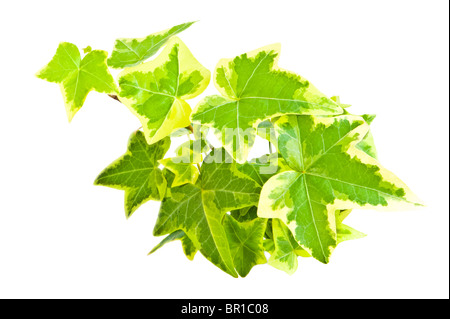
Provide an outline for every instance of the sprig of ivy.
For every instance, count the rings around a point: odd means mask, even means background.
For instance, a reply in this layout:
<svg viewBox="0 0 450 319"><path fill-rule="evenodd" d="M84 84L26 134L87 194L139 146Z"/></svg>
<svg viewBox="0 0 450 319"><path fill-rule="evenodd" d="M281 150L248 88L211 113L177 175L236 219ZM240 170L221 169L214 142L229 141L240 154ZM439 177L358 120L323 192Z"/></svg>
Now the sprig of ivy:
<svg viewBox="0 0 450 319"><path fill-rule="evenodd" d="M128 219L147 200L162 201L153 234L166 237L148 254L175 240L181 240L184 252L191 261L198 251L219 268L234 277L245 277L255 265L265 263L291 274L297 269L298 257L311 257L328 264L332 251L343 241L365 237L362 233L344 224L344 220L354 208L387 209L421 205L419 201L404 183L379 163L370 127L375 115L354 115L348 112L348 105L341 104L338 97L328 98L302 76L278 67L279 45L270 45L233 58L220 60L214 72L213 81L220 94L204 97L192 111L188 101L202 93L210 83L210 72L199 63L186 46L176 35L194 23L188 22L140 39L117 39L110 57L106 51L85 48L83 57L76 45L67 42L61 43L51 61L36 76L61 86L69 122L75 116L91 90L107 94L125 105L141 121L142 129L132 133L125 154L105 168L95 180L95 184L125 190L125 211ZM257 135L269 141L269 153L257 159L249 160L248 155ZM166 157L172 137L187 135L190 139L176 148L174 157ZM213 148L207 138L210 129L222 143L222 148ZM122 70L115 82L109 71L109 67ZM161 49L161 53L155 58L146 62Z"/></svg>

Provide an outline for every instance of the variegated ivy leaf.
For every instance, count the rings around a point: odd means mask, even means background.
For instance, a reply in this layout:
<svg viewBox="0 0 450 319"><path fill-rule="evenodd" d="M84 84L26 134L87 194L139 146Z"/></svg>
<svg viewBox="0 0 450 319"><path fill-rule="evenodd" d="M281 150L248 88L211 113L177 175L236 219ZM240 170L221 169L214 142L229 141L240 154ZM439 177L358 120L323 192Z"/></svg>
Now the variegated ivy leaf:
<svg viewBox="0 0 450 319"><path fill-rule="evenodd" d="M215 84L222 96L216 95L206 97L197 106L191 117L193 122L213 127L218 130L218 138L238 162L243 163L247 158L248 153L253 144L258 123L272 117L287 114L331 115L342 113L342 108L320 92L304 78L296 74L278 68L277 64L280 48L278 44L264 47L231 59L222 59L216 67L214 79Z"/></svg>
<svg viewBox="0 0 450 319"><path fill-rule="evenodd" d="M298 257L311 257L311 255L300 246L294 238L291 231L289 229L280 219L273 219L272 226L273 239L267 239L265 243L266 250L270 252L271 256L268 262L268 264L289 274L293 274L296 270L298 266ZM352 210L336 210L336 221L337 243L340 243L347 240L357 239L365 237L366 235L344 224L343 221L345 218Z"/></svg>
<svg viewBox="0 0 450 319"><path fill-rule="evenodd" d="M203 160L203 153L206 153L210 150L209 147L204 139L197 140L190 140L180 145L174 152L178 155L175 157L165 159L158 161L174 174L174 179L172 185L172 187L180 186L187 183L195 184L199 176L199 172L197 164L201 163Z"/></svg>
<svg viewBox="0 0 450 319"><path fill-rule="evenodd" d="M245 222L253 220L257 218L258 218L257 213L257 207L255 206L248 206L250 207L245 207L240 209L231 211L230 215L239 222Z"/></svg>
<svg viewBox="0 0 450 319"><path fill-rule="evenodd" d="M363 139L355 146L370 156L376 159L378 158L377 150L375 144L373 136L371 130L369 130ZM366 115L362 115L363 119L365 120L368 125L370 125L375 118L377 116L370 114L364 114Z"/></svg>
<svg viewBox="0 0 450 319"><path fill-rule="evenodd" d="M263 244L265 251L269 252L269 254L272 254L275 249L273 239L267 238L265 238L263 242Z"/></svg>
<svg viewBox="0 0 450 319"><path fill-rule="evenodd" d="M233 276L237 276L226 234L222 222L225 213L232 210L257 204L261 187L244 174L237 170L236 166L222 149L216 149L206 157L202 166L200 177L195 185L189 183L182 186L171 188L171 195L163 200L154 230L154 235L159 236L171 233L180 229L184 231L207 259L224 271Z"/></svg>
<svg viewBox="0 0 450 319"><path fill-rule="evenodd" d="M257 134L261 137L267 140L277 148L278 148L277 143L278 143L274 128L272 123L269 119L260 123L259 124L257 130ZM359 149L365 152L372 157L377 158L377 151L375 146L373 137L371 131L369 130L366 135L357 145ZM375 115L369 114L361 115L369 126L375 118ZM342 107L348 107L351 105L339 104ZM345 110L343 114L352 115ZM333 101L337 97L332 97Z"/></svg>
<svg viewBox="0 0 450 319"><path fill-rule="evenodd" d="M239 222L229 215L226 215L224 221L224 226L236 270L240 276L245 277L255 265L267 263L266 258L264 254L263 239L266 227L267 220L259 218L245 222Z"/></svg>
<svg viewBox="0 0 450 319"><path fill-rule="evenodd" d="M377 152L371 130L368 131L364 138L356 145L358 148L377 160ZM334 96L330 98L344 109L342 115L353 115L347 109L352 105L346 104L342 104L339 96ZM372 123L376 116L377 115L371 114L365 114L361 116L366 122L369 126Z"/></svg>
<svg viewBox="0 0 450 319"><path fill-rule="evenodd" d="M84 51L82 52L86 54L92 51L92 47L90 46L88 46L82 49Z"/></svg>
<svg viewBox="0 0 450 319"><path fill-rule="evenodd" d="M266 120L259 123L257 129L257 135L273 144L276 148L277 143L276 141L276 137L273 125L271 121L270 120Z"/></svg>
<svg viewBox="0 0 450 319"><path fill-rule="evenodd" d="M166 181L166 188L165 197L170 197L171 195L171 189L173 181L175 178L175 174L166 168L163 168L162 171L164 177Z"/></svg>
<svg viewBox="0 0 450 319"><path fill-rule="evenodd" d="M277 218L272 220L273 244L273 250L269 259L268 264L280 270L284 271L289 274L293 274L297 270L298 264L298 259L299 253L303 251L292 235L291 231Z"/></svg>
<svg viewBox="0 0 450 319"><path fill-rule="evenodd" d="M194 244L190 238L186 235L185 236L181 238L182 246L184 253L188 259L192 261L194 258L198 250L198 249Z"/></svg>
<svg viewBox="0 0 450 319"><path fill-rule="evenodd" d="M289 227L298 243L314 257L322 262L327 263L331 254L337 243L335 211L360 207L369 208L391 209L396 206L418 205L418 200L405 184L392 173L381 166L376 160L354 146L367 134L369 126L361 117L345 115L336 117L284 116L276 120L274 124L278 137L279 150L292 170L283 172L272 177L263 187L258 207L258 216L266 218L279 218Z"/></svg>
<svg viewBox="0 0 450 319"><path fill-rule="evenodd" d="M341 105L341 108L345 109L351 106L350 104L345 104L341 103L340 98L339 96L333 96L329 99L331 99L336 102L340 107Z"/></svg>
<svg viewBox="0 0 450 319"><path fill-rule="evenodd" d="M275 153L271 153L251 160L242 164L237 164L237 168L242 172L254 180L262 187L267 180L275 174L282 171L290 169L287 165L283 158L279 157L279 154Z"/></svg>
<svg viewBox="0 0 450 319"><path fill-rule="evenodd" d="M189 22L181 24L160 32L152 34L144 38L120 38L115 41L115 45L110 58L108 60L108 65L113 68L122 68L134 66L146 60L158 52L158 50L165 45L168 40L175 35L185 30L196 22Z"/></svg>
<svg viewBox="0 0 450 319"><path fill-rule="evenodd" d="M205 139L201 138L197 140L190 140L183 143L178 146L175 150L176 155L179 157L179 161L185 163L192 163L197 164L203 162L203 155L210 151L210 148L208 144Z"/></svg>
<svg viewBox="0 0 450 319"><path fill-rule="evenodd" d="M140 120L148 143L152 144L162 139L178 129L190 125L189 116L191 112L191 108L185 100L193 98L203 92L210 80L210 72L199 63L181 40L175 37L170 40L165 48L159 56L153 60L137 66L126 69L119 74L120 93L119 98Z"/></svg>
<svg viewBox="0 0 450 319"><path fill-rule="evenodd" d="M180 240L181 241L183 250L186 256L189 260L193 260L195 256L195 255L198 250L193 243L185 233L181 230L178 230L168 235L157 245L148 253L148 255L152 254L162 247L166 244L176 240Z"/></svg>
<svg viewBox="0 0 450 319"><path fill-rule="evenodd" d="M172 183L172 187L183 185L187 183L195 184L199 176L199 172L197 168L194 164L182 162L182 159L177 157L173 158L169 158L158 161L175 175L174 179Z"/></svg>
<svg viewBox="0 0 450 319"><path fill-rule="evenodd" d="M170 146L170 138L165 138L154 144L148 145L142 132L138 130L131 135L129 140L127 152L125 154L105 168L95 180L94 184L106 186L122 190L125 190L125 212L128 219L138 207L150 199L155 200L162 200L165 194L167 182L162 172L159 168L159 160L163 158Z"/></svg>
<svg viewBox="0 0 450 319"><path fill-rule="evenodd" d="M107 52L99 50L89 51L82 59L79 49L73 43L63 42L58 47L56 53L50 62L36 74L37 77L46 80L50 82L59 83L64 100L67 115L70 122L74 116L83 105L88 93L93 90L102 93L115 93L117 88L113 78L109 72L106 64Z"/></svg>
<svg viewBox="0 0 450 319"><path fill-rule="evenodd" d="M185 236L185 233L181 230L177 230L168 235L158 244L148 253L148 255L152 254L158 250L166 244L176 240L180 239Z"/></svg>
<svg viewBox="0 0 450 319"><path fill-rule="evenodd" d="M352 210L337 210L336 213L336 222L337 242L338 244L344 241L358 239L366 237L367 235L347 225L343 224L344 219L348 216Z"/></svg>

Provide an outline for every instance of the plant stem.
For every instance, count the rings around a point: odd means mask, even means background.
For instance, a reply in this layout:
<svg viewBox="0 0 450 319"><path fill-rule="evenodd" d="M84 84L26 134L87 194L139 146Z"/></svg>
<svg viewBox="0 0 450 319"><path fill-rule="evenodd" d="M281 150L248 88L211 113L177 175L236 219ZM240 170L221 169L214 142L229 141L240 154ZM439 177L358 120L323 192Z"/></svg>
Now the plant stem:
<svg viewBox="0 0 450 319"><path fill-rule="evenodd" d="M121 102L118 97L117 95L112 94L108 94L109 97L117 101Z"/></svg>

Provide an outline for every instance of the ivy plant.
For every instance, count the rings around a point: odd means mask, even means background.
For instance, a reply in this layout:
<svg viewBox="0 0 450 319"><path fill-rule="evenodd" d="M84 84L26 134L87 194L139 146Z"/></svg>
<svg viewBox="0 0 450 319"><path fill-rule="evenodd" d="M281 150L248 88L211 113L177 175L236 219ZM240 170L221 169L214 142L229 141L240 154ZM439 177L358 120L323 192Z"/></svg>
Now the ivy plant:
<svg viewBox="0 0 450 319"><path fill-rule="evenodd" d="M351 114L338 97L327 97L302 76L278 67L280 45L271 45L227 59L220 60L213 73L213 82L219 94L204 97L192 110L188 101L202 93L210 82L211 74L193 55L187 47L176 35L190 27L193 21L141 38L117 39L110 55L105 51L85 48L82 54L75 44L64 42L59 45L52 60L38 73L37 77L60 85L69 122L82 107L89 92L93 90L107 95L120 102L138 118L143 126L131 134L125 153L104 169L95 180L95 184L123 190L125 194L125 212L127 219L148 200L162 201L153 232L154 236L166 236L148 254L153 253L168 243L179 240L188 259L192 260L198 251L212 263L233 277L246 276L254 266L266 263L289 274L296 272L299 257L311 257L327 264L333 251L343 241L361 238L366 235L343 223L354 208L388 210L417 206L421 203L403 182L379 163L370 125L376 116ZM249 159L249 153L258 136L268 141L267 154L255 159ZM186 136L186 141L175 147L170 157L171 141ZM213 133L222 145L214 148L209 140ZM121 69L116 81L111 74L110 68Z"/></svg>

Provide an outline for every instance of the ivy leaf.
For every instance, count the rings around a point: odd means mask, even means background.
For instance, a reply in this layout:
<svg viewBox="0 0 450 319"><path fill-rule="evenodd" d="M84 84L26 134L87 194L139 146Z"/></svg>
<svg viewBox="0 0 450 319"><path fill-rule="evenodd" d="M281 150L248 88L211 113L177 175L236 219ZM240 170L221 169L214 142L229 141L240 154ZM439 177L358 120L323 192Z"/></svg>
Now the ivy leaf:
<svg viewBox="0 0 450 319"><path fill-rule="evenodd" d="M257 135L273 144L275 147L277 144L274 128L272 123L269 119L264 121L260 122L257 127Z"/></svg>
<svg viewBox="0 0 450 319"><path fill-rule="evenodd" d="M194 258L198 250L197 248L192 241L186 234L185 236L181 238L182 246L184 252L187 258L192 261Z"/></svg>
<svg viewBox="0 0 450 319"><path fill-rule="evenodd" d="M265 238L263 242L264 249L271 254L273 254L274 249L275 251L274 243L273 239L269 238Z"/></svg>
<svg viewBox="0 0 450 319"><path fill-rule="evenodd" d="M230 250L233 257L233 262L239 275L243 277L247 276L250 271L255 265L267 263L266 258L264 254L263 239L266 227L267 220L259 218L246 222L239 222L229 215L225 215L224 226L230 247Z"/></svg>
<svg viewBox="0 0 450 319"><path fill-rule="evenodd" d="M373 137L371 130L368 130L367 135L366 133L365 137L355 146L366 153L370 156L376 159L377 159L378 156ZM339 97L337 96L333 96L335 97L330 97L343 108L344 108L344 113L342 114L348 115L352 115L346 108L350 107L351 105L346 104L342 104ZM361 116L365 121L369 126L377 116L373 114L365 114Z"/></svg>
<svg viewBox="0 0 450 319"><path fill-rule="evenodd" d="M242 172L254 180L262 187L268 179L277 173L290 168L286 164L283 158L280 158L277 153L272 153L261 156L243 164L237 164L238 170Z"/></svg>
<svg viewBox="0 0 450 319"><path fill-rule="evenodd" d="M369 130L363 139L355 146L370 156L376 159L378 159L377 149L376 148L373 136L371 130ZM370 114L364 114L366 115L362 115L363 119L365 120L368 125L370 125L375 118L377 116Z"/></svg>
<svg viewBox="0 0 450 319"><path fill-rule="evenodd" d="M181 241L183 250L186 256L189 260L193 260L197 251L199 251L197 249L187 235L181 230L178 230L168 235L157 245L148 253L148 255L152 254L158 250L166 244L176 240L180 240Z"/></svg>
<svg viewBox="0 0 450 319"><path fill-rule="evenodd" d="M343 224L344 219L348 216L352 210L337 210L336 213L336 224L337 238L337 242L338 244L345 241L363 238L367 236L367 235L347 225Z"/></svg>
<svg viewBox="0 0 450 319"><path fill-rule="evenodd" d="M340 106L344 109L345 109L351 106L350 104L345 104L341 103L340 98L339 96L333 96L329 99L332 99L334 101Z"/></svg>
<svg viewBox="0 0 450 319"><path fill-rule="evenodd" d="M310 254L323 263L327 263L331 254L337 243L335 213L336 209L369 208L385 209L390 204L399 206L418 205L418 200L405 184L392 173L381 166L376 160L354 146L367 134L369 126L361 117L346 115L345 116L316 118L308 116L284 116L276 120L274 124L278 137L279 150L292 170L283 172L272 177L263 187L258 207L258 216L266 218L280 218L292 232L298 243Z"/></svg>
<svg viewBox="0 0 450 319"><path fill-rule="evenodd" d="M90 46L88 46L82 49L84 51L82 52L86 54L92 51L92 47Z"/></svg>
<svg viewBox="0 0 450 319"><path fill-rule="evenodd" d="M108 65L113 68L122 68L134 66L146 60L158 52L158 50L165 45L168 40L175 35L189 28L195 21L181 24L160 32L152 34L144 38L122 38L116 40L111 56L108 60Z"/></svg>
<svg viewBox="0 0 450 319"><path fill-rule="evenodd" d="M197 140L190 140L183 143L176 148L175 152L180 161L184 163L192 163L197 164L203 162L203 154L209 153L210 148L205 139L201 138Z"/></svg>
<svg viewBox="0 0 450 319"><path fill-rule="evenodd" d="M90 51L82 60L79 49L73 43L63 42L58 47L56 53L50 62L35 75L39 78L50 82L59 83L63 96L69 123L83 105L88 93L93 90L102 93L115 93L117 88L113 78L109 72L106 63L107 51L96 50Z"/></svg>
<svg viewBox="0 0 450 319"><path fill-rule="evenodd" d="M203 157L202 153L206 153L210 150L205 140L202 138L198 140L190 140L178 146L175 152L178 156L158 161L174 174L174 178L172 187L180 186L187 183L195 184L199 175L199 168L194 164L198 164L203 161Z"/></svg>
<svg viewBox="0 0 450 319"><path fill-rule="evenodd" d="M193 98L203 92L210 80L210 72L201 65L192 55L186 46L178 38L173 37L163 51L156 59L134 67L128 68L119 74L119 81L120 91L119 98L140 120L148 143L152 144L162 139L178 129L190 125L189 116L191 112L191 108L185 100Z"/></svg>
<svg viewBox="0 0 450 319"><path fill-rule="evenodd" d="M152 254L158 250L166 244L176 240L178 240L185 236L185 233L181 230L177 230L168 235L158 244L148 253L148 255Z"/></svg>
<svg viewBox="0 0 450 319"><path fill-rule="evenodd" d="M173 181L172 186L173 187L179 186L188 183L195 184L199 176L199 172L196 166L190 163L183 163L180 158L177 157L173 158L169 158L158 161L176 176Z"/></svg>
<svg viewBox="0 0 450 319"><path fill-rule="evenodd" d="M268 264L291 275L295 272L298 267L298 257L311 257L296 241L288 227L279 219L273 219L272 226L273 239L266 240L265 245L265 249L270 252L271 256L268 262ZM336 210L336 221L337 243L340 243L347 240L357 239L365 237L366 235L344 224L343 221L347 215L352 211L350 210Z"/></svg>
<svg viewBox="0 0 450 319"><path fill-rule="evenodd" d="M149 200L162 200L165 194L167 182L161 170L158 168L159 164L158 160L164 157L170 146L170 138L166 138L152 145L148 145L142 132L137 130L131 136L129 140L127 152L125 154L105 168L95 180L94 184L106 186L122 190L125 190L125 210L127 218L131 216L138 207Z"/></svg>
<svg viewBox="0 0 450 319"><path fill-rule="evenodd" d="M277 218L272 220L273 243L274 249L268 261L268 264L291 275L297 270L298 266L298 256L296 252L301 249L301 248L292 235L291 231Z"/></svg>
<svg viewBox="0 0 450 319"><path fill-rule="evenodd" d="M258 218L257 213L257 207L255 206L248 206L250 207L245 207L240 209L231 211L230 214L233 218L239 222L245 222L253 220L257 218Z"/></svg>
<svg viewBox="0 0 450 319"><path fill-rule="evenodd" d="M230 161L229 156L220 149L213 152L206 158L201 168L201 174L196 184L187 184L171 189L171 195L163 200L154 230L154 236L169 234L178 229L183 230L205 257L222 270L233 276L237 276L226 234L222 222L225 213L231 210L257 204L261 187L251 179L237 170L234 163Z"/></svg>
<svg viewBox="0 0 450 319"><path fill-rule="evenodd" d="M272 117L287 114L331 115L342 113L342 108L320 92L304 78L296 74L278 68L277 64L280 48L277 44L264 47L249 53L243 54L233 59L222 59L216 67L214 81L222 96L216 95L207 97L198 104L191 117L193 122L213 127L218 130L218 136L229 153L240 163L245 162L249 151L253 144L258 123Z"/></svg>

